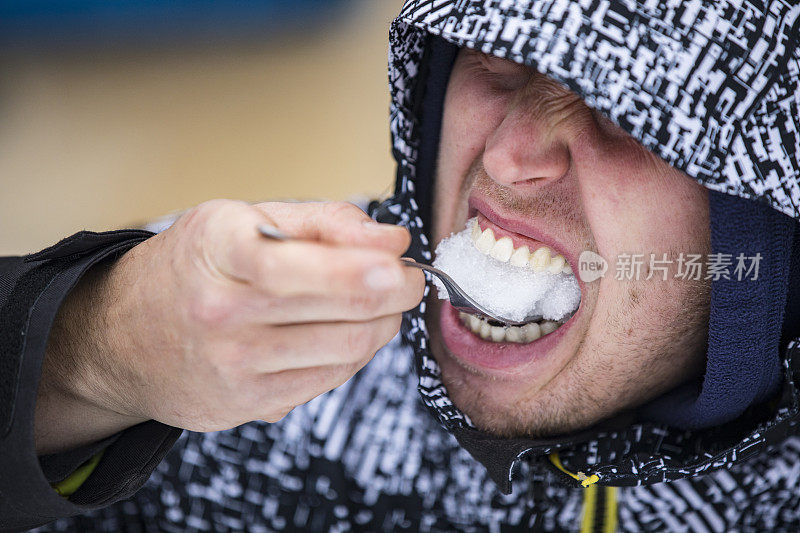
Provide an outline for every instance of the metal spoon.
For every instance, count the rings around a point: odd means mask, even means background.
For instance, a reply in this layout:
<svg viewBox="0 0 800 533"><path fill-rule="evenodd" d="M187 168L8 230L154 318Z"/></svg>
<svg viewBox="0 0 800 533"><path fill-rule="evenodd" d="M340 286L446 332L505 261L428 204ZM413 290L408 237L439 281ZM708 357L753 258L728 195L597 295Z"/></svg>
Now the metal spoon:
<svg viewBox="0 0 800 533"><path fill-rule="evenodd" d="M521 322L505 319L491 313L473 299L448 275L442 271L431 266L414 261L403 257L400 261L406 266L419 268L435 276L442 282L448 293L450 303L456 310L470 314L481 316L489 320L495 321L508 326L521 326L527 323L542 319L538 316L532 316ZM293 239L270 224L259 224L256 229L263 236L270 239L282 241Z"/></svg>

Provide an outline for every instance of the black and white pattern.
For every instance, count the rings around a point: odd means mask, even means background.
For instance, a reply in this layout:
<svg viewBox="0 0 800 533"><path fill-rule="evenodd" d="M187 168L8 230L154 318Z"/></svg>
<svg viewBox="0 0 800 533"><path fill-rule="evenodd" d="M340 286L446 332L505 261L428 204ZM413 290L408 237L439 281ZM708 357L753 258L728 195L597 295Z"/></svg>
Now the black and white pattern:
<svg viewBox="0 0 800 533"><path fill-rule="evenodd" d="M186 433L134 499L86 516L58 522L47 529L66 531L242 531L500 531L501 527L525 528L546 522L551 530L572 528L581 510L581 489L563 487L540 476L541 487L533 492L530 478L521 478L513 495L500 495L483 468L425 411L418 398L412 351L396 338L358 375L339 388L297 408L279 424L251 423L223 433Z"/></svg>
<svg viewBox="0 0 800 533"><path fill-rule="evenodd" d="M566 469L599 475L599 484L621 486L617 500L620 531L795 531L800 529L800 439L796 436L799 410L794 378L800 371L800 347L794 342L785 351L783 397L768 410L751 409L741 420L710 431L686 432L643 423L610 433L598 433L548 448L515 448L503 475L513 481L513 492L504 496L483 468L448 432L479 434L449 399L429 350L423 305L407 314L400 339L383 349L365 369L345 385L297 409L279 424L252 423L228 432L185 435L143 489L133 499L81 518L60 521L50 530L223 531L464 531L577 530L581 521L583 489L555 469L545 455L556 448ZM430 261L430 249L418 208L431 200L417 196L416 168L420 139L414 106L425 79L420 70L429 34L533 66L570 87L666 161L713 189L763 201L796 218L800 213L800 7L792 1L610 0L409 0L392 26L389 64L393 150L398 163L396 194L385 207L413 234L413 255Z"/></svg>
<svg viewBox="0 0 800 533"><path fill-rule="evenodd" d="M546 473L536 473L523 464L512 495L501 495L483 469L423 408L416 393L412 351L396 339L359 375L341 387L298 408L279 424L252 423L227 432L184 435L144 488L133 499L89 515L57 522L45 529L51 531L263 531L456 531L575 530L581 519L583 488L565 486ZM772 452L706 476L619 490L620 531L774 531L780 524L797 523L800 514L800 439L792 437Z"/></svg>
<svg viewBox="0 0 800 533"><path fill-rule="evenodd" d="M533 66L570 87L656 153L709 188L759 199L794 217L800 212L800 87L798 35L800 7L787 2L631 2L599 1L413 0L406 3L391 32L390 75L393 93L392 120L395 151L400 161L396 200L420 249L415 253L422 258L429 258L417 204L427 200L415 197L415 155L419 142L413 110L426 34L433 34L455 43ZM768 420L756 414L747 425L740 423L724 432L677 432L644 423L618 435L602 435L562 452L565 463L617 485L649 483L700 474L728 464L737 457L764 448L772 435L784 434L798 412L793 394ZM422 399L448 430L470 430L470 422L447 398L436 362L429 354L423 307L410 313L403 334L416 349ZM793 386L787 366L787 388Z"/></svg>

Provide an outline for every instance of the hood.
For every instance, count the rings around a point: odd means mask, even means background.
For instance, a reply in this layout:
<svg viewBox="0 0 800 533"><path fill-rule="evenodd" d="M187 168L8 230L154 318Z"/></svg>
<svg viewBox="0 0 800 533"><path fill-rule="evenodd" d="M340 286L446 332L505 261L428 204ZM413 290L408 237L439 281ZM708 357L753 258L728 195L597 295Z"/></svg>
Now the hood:
<svg viewBox="0 0 800 533"><path fill-rule="evenodd" d="M800 7L787 0L763 2L672 2L520 0L408 0L391 28L389 65L393 154L397 162L396 194L378 207L375 216L406 226L412 234L411 255L423 262L432 261L428 235L433 179L444 90L458 47L468 47L531 66L570 88L658 156L713 191L758 202L797 220L800 210ZM503 439L481 432L449 399L435 359L430 355L424 302L405 316L401 334L415 349L421 398L428 409L487 470L502 492L509 493L516 468L521 461L559 472L567 483L625 486L652 483L692 476L743 461L795 431L800 411L794 376L800 371L799 341L788 337L780 348L780 394L771 402L748 407L737 419L709 429L685 430L663 423L637 421L622 415L574 435L544 439Z"/></svg>

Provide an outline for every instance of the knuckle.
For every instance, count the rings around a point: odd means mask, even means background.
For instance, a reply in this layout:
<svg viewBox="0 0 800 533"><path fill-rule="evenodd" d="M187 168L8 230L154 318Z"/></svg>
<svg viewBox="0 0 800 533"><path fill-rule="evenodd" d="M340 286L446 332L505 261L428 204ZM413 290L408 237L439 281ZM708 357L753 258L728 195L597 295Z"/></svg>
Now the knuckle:
<svg viewBox="0 0 800 533"><path fill-rule="evenodd" d="M340 363L333 365L327 365L313 369L313 373L309 378L305 387L296 390L292 396L294 403L304 403L321 394L323 394L333 389L343 382L346 378L342 377L346 375L345 368L349 363Z"/></svg>
<svg viewBox="0 0 800 533"><path fill-rule="evenodd" d="M369 292L357 292L349 295L349 308L356 312L358 316L369 317L375 316L381 307L382 300L374 294Z"/></svg>
<svg viewBox="0 0 800 533"><path fill-rule="evenodd" d="M328 390L332 390L340 386L349 380L353 376L366 364L364 360L368 360L368 356L366 356L358 361L342 364L335 367L328 384Z"/></svg>
<svg viewBox="0 0 800 533"><path fill-rule="evenodd" d="M348 202L339 201L337 202L330 202L325 205L325 207L328 211L328 215L332 217L339 217L343 219L350 218L364 218L366 215L360 208L353 204Z"/></svg>
<svg viewBox="0 0 800 533"><path fill-rule="evenodd" d="M402 314L397 314L387 318L387 322L386 329L383 336L381 340L383 341L381 345L382 346L387 343L392 339L399 333L402 323Z"/></svg>
<svg viewBox="0 0 800 533"><path fill-rule="evenodd" d="M220 353L218 358L221 369L226 372L231 377L237 379L244 378L252 370L254 355L258 353L260 348L256 339L252 338L248 339L248 335L242 334L232 338Z"/></svg>
<svg viewBox="0 0 800 533"><path fill-rule="evenodd" d="M230 392L236 389L243 377L242 373L236 366L234 362L236 358L233 354L220 352L211 355L206 363L211 371L213 371L220 385L224 385L229 390L230 396L226 401L229 407L232 407L234 412L240 411L247 407L241 400L241 399Z"/></svg>
<svg viewBox="0 0 800 533"><path fill-rule="evenodd" d="M209 228L213 226L213 222L220 212L236 202L228 200L215 199L204 202L194 207L185 213L175 226L182 227L183 231L191 235L191 241L199 246L201 242L209 239Z"/></svg>
<svg viewBox="0 0 800 533"><path fill-rule="evenodd" d="M229 201L225 200L215 199L203 202L192 209L193 218L200 221L206 221L213 217L215 213L216 213L226 205Z"/></svg>
<svg viewBox="0 0 800 533"><path fill-rule="evenodd" d="M358 325L352 325L346 328L346 337L344 346L347 351L348 359L356 358L359 359L365 355L371 348L373 335L372 329Z"/></svg>
<svg viewBox="0 0 800 533"><path fill-rule="evenodd" d="M334 381L334 386L331 390L344 383L357 373L366 363L361 360L359 361L342 365L338 369L338 373Z"/></svg>
<svg viewBox="0 0 800 533"><path fill-rule="evenodd" d="M258 302L257 307L259 314L266 323L273 324L287 323L293 321L295 318L296 311L293 310L296 308L295 300L289 297L278 296L270 294L268 297L262 298Z"/></svg>
<svg viewBox="0 0 800 533"><path fill-rule="evenodd" d="M297 347L293 343L294 340L281 335L275 335L270 337L269 345L266 351L268 352L271 365L276 371L280 371L283 366L284 366L280 361L286 358L290 358L292 355L297 353Z"/></svg>
<svg viewBox="0 0 800 533"><path fill-rule="evenodd" d="M246 203L238 200L218 199L214 199L203 202L194 208L196 212L195 218L205 225L211 221L215 221L219 219L223 221L228 219L231 213L241 211L243 207L248 207Z"/></svg>
<svg viewBox="0 0 800 533"><path fill-rule="evenodd" d="M402 318L402 314L397 314L381 319L380 321L374 328L374 332L370 346L367 351L372 355L393 339L400 329Z"/></svg>
<svg viewBox="0 0 800 533"><path fill-rule="evenodd" d="M226 293L226 291L220 290L215 287L204 287L194 293L193 297L189 304L189 313L192 320L196 323L206 327L216 327L228 322L231 318L236 308L233 301Z"/></svg>
<svg viewBox="0 0 800 533"><path fill-rule="evenodd" d="M346 375L343 381L347 379L358 372L371 361L377 351L376 349L372 349L367 352L358 360L345 365Z"/></svg>
<svg viewBox="0 0 800 533"><path fill-rule="evenodd" d="M279 398L258 407L263 410L266 417L258 416L262 420L273 423L279 421L293 410L295 406L305 403L303 399L297 392L296 387L290 392L285 393Z"/></svg>
<svg viewBox="0 0 800 533"><path fill-rule="evenodd" d="M265 292L270 295L279 296L283 295L286 291L287 270L284 262L274 250L269 253L262 254L258 259L256 270L257 274L257 285Z"/></svg>

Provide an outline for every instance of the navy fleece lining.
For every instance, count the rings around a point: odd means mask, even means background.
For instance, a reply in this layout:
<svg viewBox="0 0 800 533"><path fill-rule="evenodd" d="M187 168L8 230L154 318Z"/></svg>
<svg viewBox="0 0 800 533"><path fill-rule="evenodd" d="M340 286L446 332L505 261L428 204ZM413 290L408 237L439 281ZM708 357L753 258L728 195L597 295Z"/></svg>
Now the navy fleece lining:
<svg viewBox="0 0 800 533"><path fill-rule="evenodd" d="M793 241L796 224L793 219L764 204L712 191L709 195L712 253L731 254L735 267L737 254L743 253L748 258L760 253L762 257L757 280L738 280L732 275L730 280L721 279L712 283L706 371L701 383L693 383L680 387L641 409L644 418L686 429L698 429L716 426L735 419L750 406L767 400L777 391L781 377L779 349L790 278Z"/></svg>
<svg viewBox="0 0 800 533"><path fill-rule="evenodd" d="M420 117L420 143L417 166L417 198L428 200L433 199L433 186L436 170L445 97L451 71L459 50L458 47L438 37L429 35L430 45L426 49L428 54L425 58L427 62L425 77L419 83L425 83L423 94L417 105L416 116ZM420 202L420 213L424 226L430 232L432 219L431 212L433 201Z"/></svg>

